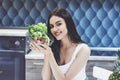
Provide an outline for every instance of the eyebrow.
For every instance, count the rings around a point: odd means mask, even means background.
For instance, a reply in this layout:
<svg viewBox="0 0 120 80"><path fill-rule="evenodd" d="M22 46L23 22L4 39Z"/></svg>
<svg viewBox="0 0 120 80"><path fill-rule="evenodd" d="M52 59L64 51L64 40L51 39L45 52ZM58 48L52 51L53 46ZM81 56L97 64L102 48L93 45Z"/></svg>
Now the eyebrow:
<svg viewBox="0 0 120 80"><path fill-rule="evenodd" d="M59 20L57 20L59 21L55 22L56 25L58 23L63 21ZM51 23L50 25L52 25Z"/></svg>
<svg viewBox="0 0 120 80"><path fill-rule="evenodd" d="M55 23L55 24L63 21L60 20L56 22Z"/></svg>

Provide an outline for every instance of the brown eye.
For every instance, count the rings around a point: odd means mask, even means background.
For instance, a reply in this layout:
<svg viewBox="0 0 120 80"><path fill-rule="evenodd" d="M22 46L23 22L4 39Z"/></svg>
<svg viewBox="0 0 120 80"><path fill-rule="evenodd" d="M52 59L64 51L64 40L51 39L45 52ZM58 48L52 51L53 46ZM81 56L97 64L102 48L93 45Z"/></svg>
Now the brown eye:
<svg viewBox="0 0 120 80"><path fill-rule="evenodd" d="M58 23L55 25L59 26L63 23Z"/></svg>
<svg viewBox="0 0 120 80"><path fill-rule="evenodd" d="M51 29L52 28L55 27L53 25L49 25Z"/></svg>

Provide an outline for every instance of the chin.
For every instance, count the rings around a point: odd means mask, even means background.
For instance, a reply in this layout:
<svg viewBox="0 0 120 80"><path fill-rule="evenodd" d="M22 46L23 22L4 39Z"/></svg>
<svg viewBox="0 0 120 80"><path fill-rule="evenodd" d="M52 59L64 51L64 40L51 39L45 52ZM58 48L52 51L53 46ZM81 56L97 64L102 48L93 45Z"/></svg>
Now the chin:
<svg viewBox="0 0 120 80"><path fill-rule="evenodd" d="M57 40L61 40L61 38L57 37L56 38Z"/></svg>
<svg viewBox="0 0 120 80"><path fill-rule="evenodd" d="M62 40L57 38L56 38L58 40Z"/></svg>

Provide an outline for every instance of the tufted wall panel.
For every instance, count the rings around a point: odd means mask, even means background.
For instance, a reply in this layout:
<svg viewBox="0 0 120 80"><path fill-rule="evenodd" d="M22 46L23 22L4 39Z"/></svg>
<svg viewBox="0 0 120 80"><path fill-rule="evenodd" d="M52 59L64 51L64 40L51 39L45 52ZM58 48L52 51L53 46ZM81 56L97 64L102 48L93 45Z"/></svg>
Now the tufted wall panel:
<svg viewBox="0 0 120 80"><path fill-rule="evenodd" d="M120 24L120 0L0 0L0 28L7 27L12 28L10 27L15 27L22 28L22 27L26 28L26 25L29 24L35 24L39 22L46 22L47 19L49 14L53 9L57 7L61 7L67 9L70 13L72 16L72 17L74 20L76 27L77 30L82 39L91 47L120 47Z"/></svg>

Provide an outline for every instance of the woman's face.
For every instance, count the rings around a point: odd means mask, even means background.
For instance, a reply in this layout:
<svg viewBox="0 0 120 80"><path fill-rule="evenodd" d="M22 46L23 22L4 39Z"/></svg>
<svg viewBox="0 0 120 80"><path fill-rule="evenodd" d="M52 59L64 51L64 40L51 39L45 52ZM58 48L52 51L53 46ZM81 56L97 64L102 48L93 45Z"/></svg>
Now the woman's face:
<svg viewBox="0 0 120 80"><path fill-rule="evenodd" d="M60 40L66 37L67 37L67 31L66 24L63 18L56 16L52 16L49 21L50 25L50 30L54 37L58 40Z"/></svg>

